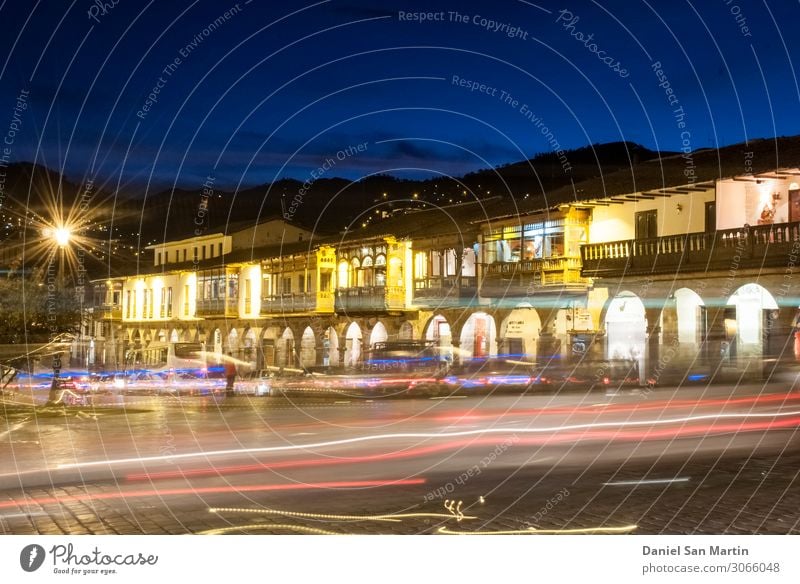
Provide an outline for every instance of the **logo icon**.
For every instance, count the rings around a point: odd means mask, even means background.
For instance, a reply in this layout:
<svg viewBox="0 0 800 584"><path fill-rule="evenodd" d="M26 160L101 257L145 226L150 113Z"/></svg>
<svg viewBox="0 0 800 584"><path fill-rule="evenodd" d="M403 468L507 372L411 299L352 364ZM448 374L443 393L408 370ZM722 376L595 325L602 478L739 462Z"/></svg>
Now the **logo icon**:
<svg viewBox="0 0 800 584"><path fill-rule="evenodd" d="M20 564L23 570L27 572L33 572L40 568L44 561L46 554L44 548L37 544L30 544L23 548L20 554Z"/></svg>

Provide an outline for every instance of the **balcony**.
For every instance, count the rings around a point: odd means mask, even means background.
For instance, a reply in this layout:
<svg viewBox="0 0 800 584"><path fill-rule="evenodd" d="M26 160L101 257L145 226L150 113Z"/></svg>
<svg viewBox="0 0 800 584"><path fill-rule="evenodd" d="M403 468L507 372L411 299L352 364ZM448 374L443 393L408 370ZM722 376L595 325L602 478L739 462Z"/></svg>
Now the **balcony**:
<svg viewBox="0 0 800 584"><path fill-rule="evenodd" d="M464 276L460 278L455 275L443 278L432 278L416 280L414 292L414 304L420 306L458 306L463 300L467 302L475 297L477 292L477 278Z"/></svg>
<svg viewBox="0 0 800 584"><path fill-rule="evenodd" d="M333 296L331 292L294 293L268 296L262 298L262 304L261 309L262 313L270 313L277 314L311 312L333 312Z"/></svg>
<svg viewBox="0 0 800 584"><path fill-rule="evenodd" d="M517 262L504 262L484 265L484 277L481 289L481 295L487 297L526 296L538 292L547 291L558 292L572 290L582 290L588 285L589 281L581 275L581 260L577 258L540 258L525 260Z"/></svg>
<svg viewBox="0 0 800 584"><path fill-rule="evenodd" d="M581 247L583 265L582 274L586 277L617 277L627 275L662 273L699 272L718 270L729 270L734 265L739 268L755 268L786 267L789 254L797 252L794 248L800 240L800 222L794 222L708 232L700 232L647 239L617 241L585 245Z"/></svg>
<svg viewBox="0 0 800 584"><path fill-rule="evenodd" d="M338 289L335 294L335 312L351 314L369 312L386 312L392 310L403 310L405 306L405 296L403 287L391 286L367 286Z"/></svg>
<svg viewBox="0 0 800 584"><path fill-rule="evenodd" d="M215 316L238 317L238 298L225 298L223 299L198 299L196 309L197 316Z"/></svg>
<svg viewBox="0 0 800 584"><path fill-rule="evenodd" d="M97 317L106 320L121 320L122 316L122 307L118 304L111 304L103 303L94 307L94 310Z"/></svg>

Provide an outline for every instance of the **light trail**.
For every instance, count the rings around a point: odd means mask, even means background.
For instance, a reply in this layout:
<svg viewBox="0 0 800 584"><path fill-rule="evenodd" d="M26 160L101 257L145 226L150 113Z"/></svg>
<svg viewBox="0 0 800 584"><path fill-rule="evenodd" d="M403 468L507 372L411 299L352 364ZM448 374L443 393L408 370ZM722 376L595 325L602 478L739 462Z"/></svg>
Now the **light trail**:
<svg viewBox="0 0 800 584"><path fill-rule="evenodd" d="M539 529L531 527L525 529L519 530L483 531L453 531L444 526L440 527L436 532L445 535L562 535L577 534L600 533L628 533L633 531L638 528L637 524L617 527L600 527L565 529Z"/></svg>
<svg viewBox="0 0 800 584"><path fill-rule="evenodd" d="M20 501L0 501L0 509L19 507L30 505L62 504L66 503L122 499L190 495L201 495L280 491L291 491L313 489L359 488L374 487L418 485L426 483L426 479L399 479L397 480L379 480L337 481L317 483L301 483L212 487L160 489L135 490L112 493L88 493L80 495L74 495L54 497L30 498Z"/></svg>
<svg viewBox="0 0 800 584"><path fill-rule="evenodd" d="M249 530L254 531L263 531L267 529L272 530L284 530L316 535L348 535L320 529L290 524L249 524L251 525L233 526L214 529L197 532L198 535L219 535L232 532Z"/></svg>
<svg viewBox="0 0 800 584"><path fill-rule="evenodd" d="M531 434L556 433L579 430L596 430L604 428L620 428L651 426L662 426L708 420L781 418L795 416L795 418L783 424L769 424L762 429L769 429L773 427L790 427L795 424L800 425L800 410L785 412L711 414L664 419L633 421L590 423L534 428L489 428L449 432L397 433L373 435L304 444L250 448L205 451L190 453L91 461L59 464L54 469L74 469L108 465L108 466L137 463L171 461L208 457L297 451L397 439L427 439L450 438L494 434ZM645 436L653 433L649 431Z"/></svg>
<svg viewBox="0 0 800 584"><path fill-rule="evenodd" d="M343 515L288 511L275 509L220 508L209 508L209 512L218 514L223 513L240 513L274 515L332 521L371 521L402 522L402 519L419 518L458 519L456 515L451 514L419 512L415 513L386 514L378 515ZM478 519L474 516L465 516L461 515L460 520L467 520Z"/></svg>
<svg viewBox="0 0 800 584"><path fill-rule="evenodd" d="M662 479L647 479L623 481L605 482L602 486L628 486L651 485L655 485L679 483L684 483L689 481L691 477L678 477L680 478Z"/></svg>

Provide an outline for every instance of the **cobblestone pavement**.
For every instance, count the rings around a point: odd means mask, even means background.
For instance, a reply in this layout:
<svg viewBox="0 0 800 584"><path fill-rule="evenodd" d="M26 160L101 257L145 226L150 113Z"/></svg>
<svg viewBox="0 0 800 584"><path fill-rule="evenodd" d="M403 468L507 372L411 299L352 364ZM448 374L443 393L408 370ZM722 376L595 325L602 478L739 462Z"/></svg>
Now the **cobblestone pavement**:
<svg viewBox="0 0 800 584"><path fill-rule="evenodd" d="M610 469L566 470L547 473L525 470L512 475L486 471L456 486L453 474L429 477L424 484L360 489L310 489L284 493L205 494L121 499L116 497L121 487L113 482L27 490L26 497L19 491L0 494L2 532L20 534L179 534L203 532L261 533L409 534L507 532L538 530L604 532L659 534L800 534L800 453L793 451L781 455L748 459L736 458L657 466L637 464ZM95 497L82 500L88 493ZM33 499L44 500L27 505Z"/></svg>
<svg viewBox="0 0 800 584"><path fill-rule="evenodd" d="M64 413L38 413L16 406L4 409L5 424L0 428L0 534L335 533L336 534L396 534L487 533L791 534L800 532L800 435L796 432L799 394L737 387L731 402L720 387L713 392L682 391L678 399L669 390L644 396L515 396L443 401L425 400L297 402L239 399L218 403L216 400L140 400L120 408L74 410ZM716 430L714 424L699 429L711 435L676 434L688 414L709 418L724 410L727 425L781 423L758 431ZM50 474L52 468L137 456L135 464L105 469L93 467ZM321 441L348 442L354 436L388 435L391 440L337 446L335 451L308 447ZM613 426L611 436L591 436L574 430L562 440L555 427ZM443 447L439 432L481 434ZM490 464L482 464L502 440L518 440ZM664 417L678 417L666 436L648 439L655 422L664 436ZM161 460L142 466L138 457L190 456L180 461ZM634 425L636 440L616 434L618 424ZM240 455L240 448L269 447L269 453ZM235 449L234 455L207 459L206 453Z"/></svg>

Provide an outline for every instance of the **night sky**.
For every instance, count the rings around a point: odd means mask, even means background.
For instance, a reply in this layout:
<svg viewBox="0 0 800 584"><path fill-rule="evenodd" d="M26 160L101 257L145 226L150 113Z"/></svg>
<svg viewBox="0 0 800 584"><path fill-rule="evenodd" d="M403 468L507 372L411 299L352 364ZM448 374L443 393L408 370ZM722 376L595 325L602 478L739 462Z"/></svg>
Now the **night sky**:
<svg viewBox="0 0 800 584"><path fill-rule="evenodd" d="M725 145L756 138L800 134L800 91L793 62L800 54L800 6L795 2L718 1L698 2L529 2L521 0L482 2L363 1L291 2L160 1L94 0L0 1L0 132L12 142L5 154L10 161L34 161L62 171L75 181L91 178L137 191L175 186L196 188L211 175L219 186L255 185L285 177L304 179L329 159L324 175L356 179L373 172L420 178L441 174L456 175L548 152L625 139L653 149L675 150ZM423 23L415 19L420 12L432 13Z"/></svg>

